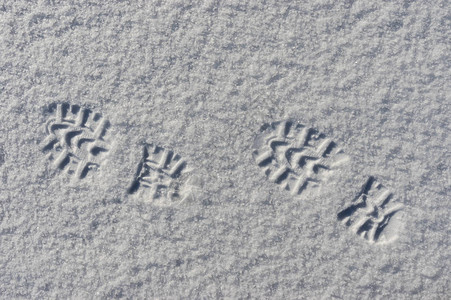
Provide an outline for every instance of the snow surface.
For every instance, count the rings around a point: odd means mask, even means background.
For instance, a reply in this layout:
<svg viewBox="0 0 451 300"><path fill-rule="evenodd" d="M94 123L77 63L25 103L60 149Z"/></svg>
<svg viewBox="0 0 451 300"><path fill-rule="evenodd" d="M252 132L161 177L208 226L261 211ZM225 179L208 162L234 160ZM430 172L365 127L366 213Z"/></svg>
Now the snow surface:
<svg viewBox="0 0 451 300"><path fill-rule="evenodd" d="M451 297L450 151L451 9L448 1L340 1L326 0L302 1L31 1L3 0L0 5L0 299L89 299L110 298L209 299L447 299ZM329 180L295 197L268 179L253 159L254 143L263 125L288 119L318 130L341 147L351 160ZM55 114L55 103L67 103L99 113L109 121L109 150L101 166L80 180L58 169L42 148L48 122ZM185 160L197 182L189 198L166 206L154 205L149 197L127 193L147 144L154 144L179 154ZM340 210L355 197L368 176L375 176L404 207L390 226L397 239L389 243L369 243L336 219Z"/></svg>

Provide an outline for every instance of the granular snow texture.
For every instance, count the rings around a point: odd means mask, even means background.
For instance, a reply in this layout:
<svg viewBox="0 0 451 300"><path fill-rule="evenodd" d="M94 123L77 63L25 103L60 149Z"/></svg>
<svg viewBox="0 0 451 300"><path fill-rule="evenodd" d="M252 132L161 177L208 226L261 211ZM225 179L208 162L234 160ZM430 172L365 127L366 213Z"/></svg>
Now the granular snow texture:
<svg viewBox="0 0 451 300"><path fill-rule="evenodd" d="M0 299L268 299L449 299L451 295L450 151L451 7L448 1L369 1L357 0L269 1L114 1L2 0L0 6ZM336 155L321 141L333 141L337 155L345 155L338 167L328 162ZM403 207L388 218L383 200ZM351 222L359 212L370 220L366 223ZM277 132L285 119L293 122L291 127ZM361 203L356 213L345 209L354 203ZM307 183L298 190L302 178Z"/></svg>

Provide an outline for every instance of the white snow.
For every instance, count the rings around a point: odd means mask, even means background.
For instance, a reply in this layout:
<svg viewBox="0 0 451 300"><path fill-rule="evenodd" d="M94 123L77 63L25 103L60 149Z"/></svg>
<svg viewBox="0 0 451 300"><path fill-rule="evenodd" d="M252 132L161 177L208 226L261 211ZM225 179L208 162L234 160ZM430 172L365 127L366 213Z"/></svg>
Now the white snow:
<svg viewBox="0 0 451 300"><path fill-rule="evenodd" d="M446 299L451 297L450 152L450 4L446 1L204 1L40 1L4 0L0 8L0 298L145 299L242 299ZM350 159L323 182L295 196L269 180L253 158L254 143L263 125L290 119L317 130L336 143ZM67 103L99 113L110 122L108 152L100 164L80 180L57 168L42 150L48 120L55 116L50 107L57 103ZM170 206L157 205L145 190L138 196L127 193L133 181L146 144L154 144L181 156L192 169L192 178L183 190L191 196ZM387 243L370 243L337 219L337 214L357 196L369 175L377 179L404 208L390 222L385 234L396 238ZM163 182L171 186L178 180L162 163L158 168Z"/></svg>

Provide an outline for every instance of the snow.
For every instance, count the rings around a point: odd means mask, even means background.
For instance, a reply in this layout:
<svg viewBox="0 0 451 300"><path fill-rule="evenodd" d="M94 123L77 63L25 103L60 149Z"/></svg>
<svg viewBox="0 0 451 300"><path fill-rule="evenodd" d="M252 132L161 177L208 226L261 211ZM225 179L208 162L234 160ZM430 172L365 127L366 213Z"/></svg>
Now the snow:
<svg viewBox="0 0 451 300"><path fill-rule="evenodd" d="M176 298L369 299L445 299L451 297L450 271L450 150L450 4L446 1L247 1L43 1L4 1L0 7L0 299L73 298L147 298L170 299ZM254 158L255 142L262 134L262 126L288 120L324 134L338 146L350 160L296 196L266 175ZM66 102L109 120L107 150L99 163L80 178L61 170L43 146L49 121L56 118L55 106ZM352 202L370 176L393 194L393 202L403 204L403 209L390 220L385 233L394 239L384 243L367 241L337 219L337 215ZM128 192L143 158L143 146L153 144L182 157L191 172L179 178L168 166L151 162L147 164L172 189L183 191L170 205L157 205L172 197L145 189L135 195ZM80 129L80 137L87 137L95 122ZM87 159L87 148L80 148L77 159ZM61 149L72 151L61 138Z"/></svg>

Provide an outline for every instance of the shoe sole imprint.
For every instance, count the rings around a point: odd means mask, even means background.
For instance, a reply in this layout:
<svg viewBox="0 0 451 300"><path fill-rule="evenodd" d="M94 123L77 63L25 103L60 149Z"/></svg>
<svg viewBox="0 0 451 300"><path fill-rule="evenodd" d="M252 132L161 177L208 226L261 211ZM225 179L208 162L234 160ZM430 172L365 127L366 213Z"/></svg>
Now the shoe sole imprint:
<svg viewBox="0 0 451 300"><path fill-rule="evenodd" d="M187 168L187 162L179 155L162 147L152 144L144 145L142 158L138 166L133 182L127 191L129 195L138 194L148 199L152 204L158 206L170 206L182 202L190 197L194 197L194 191L198 188L193 176L191 176L192 170Z"/></svg>
<svg viewBox="0 0 451 300"><path fill-rule="evenodd" d="M257 164L264 172L271 181L279 185L284 189L290 191L291 195L298 196L310 185L318 186L328 178L322 174L324 170L331 171L336 167L349 159L337 146L332 140L327 138L316 130L290 121L283 121L281 122L276 122L262 126L261 132L257 137L254 144L253 156Z"/></svg>
<svg viewBox="0 0 451 300"><path fill-rule="evenodd" d="M71 105L67 103L63 103L50 106L50 111L56 114L46 122L46 129L47 137L42 144L42 150L53 163L55 167L68 173L79 179L85 178L90 170L99 168L109 150L109 143L104 139L110 126L109 121L103 118L99 113L95 113L88 109L75 105Z"/></svg>
<svg viewBox="0 0 451 300"><path fill-rule="evenodd" d="M278 184L284 189L290 191L292 195L298 196L310 185L319 185L327 181L320 170L332 170L350 159L331 139L316 130L289 120L265 124L261 129L261 133L255 138L253 156L257 164L264 172L270 181ZM389 225L390 221L396 213L403 209L403 204L392 204L393 194L381 185L374 177L370 177L354 201L343 209L337 215L337 219L349 227L351 231L359 235L371 243L387 243L396 239L396 234L385 234L385 230Z"/></svg>
<svg viewBox="0 0 451 300"><path fill-rule="evenodd" d="M349 227L351 231L372 243L384 243L392 241L398 237L395 235L385 235L385 230L393 216L398 212L403 209L403 205L399 203L392 203L393 195L389 190L382 186L372 175L366 182L357 196L349 205L337 214L337 219Z"/></svg>

